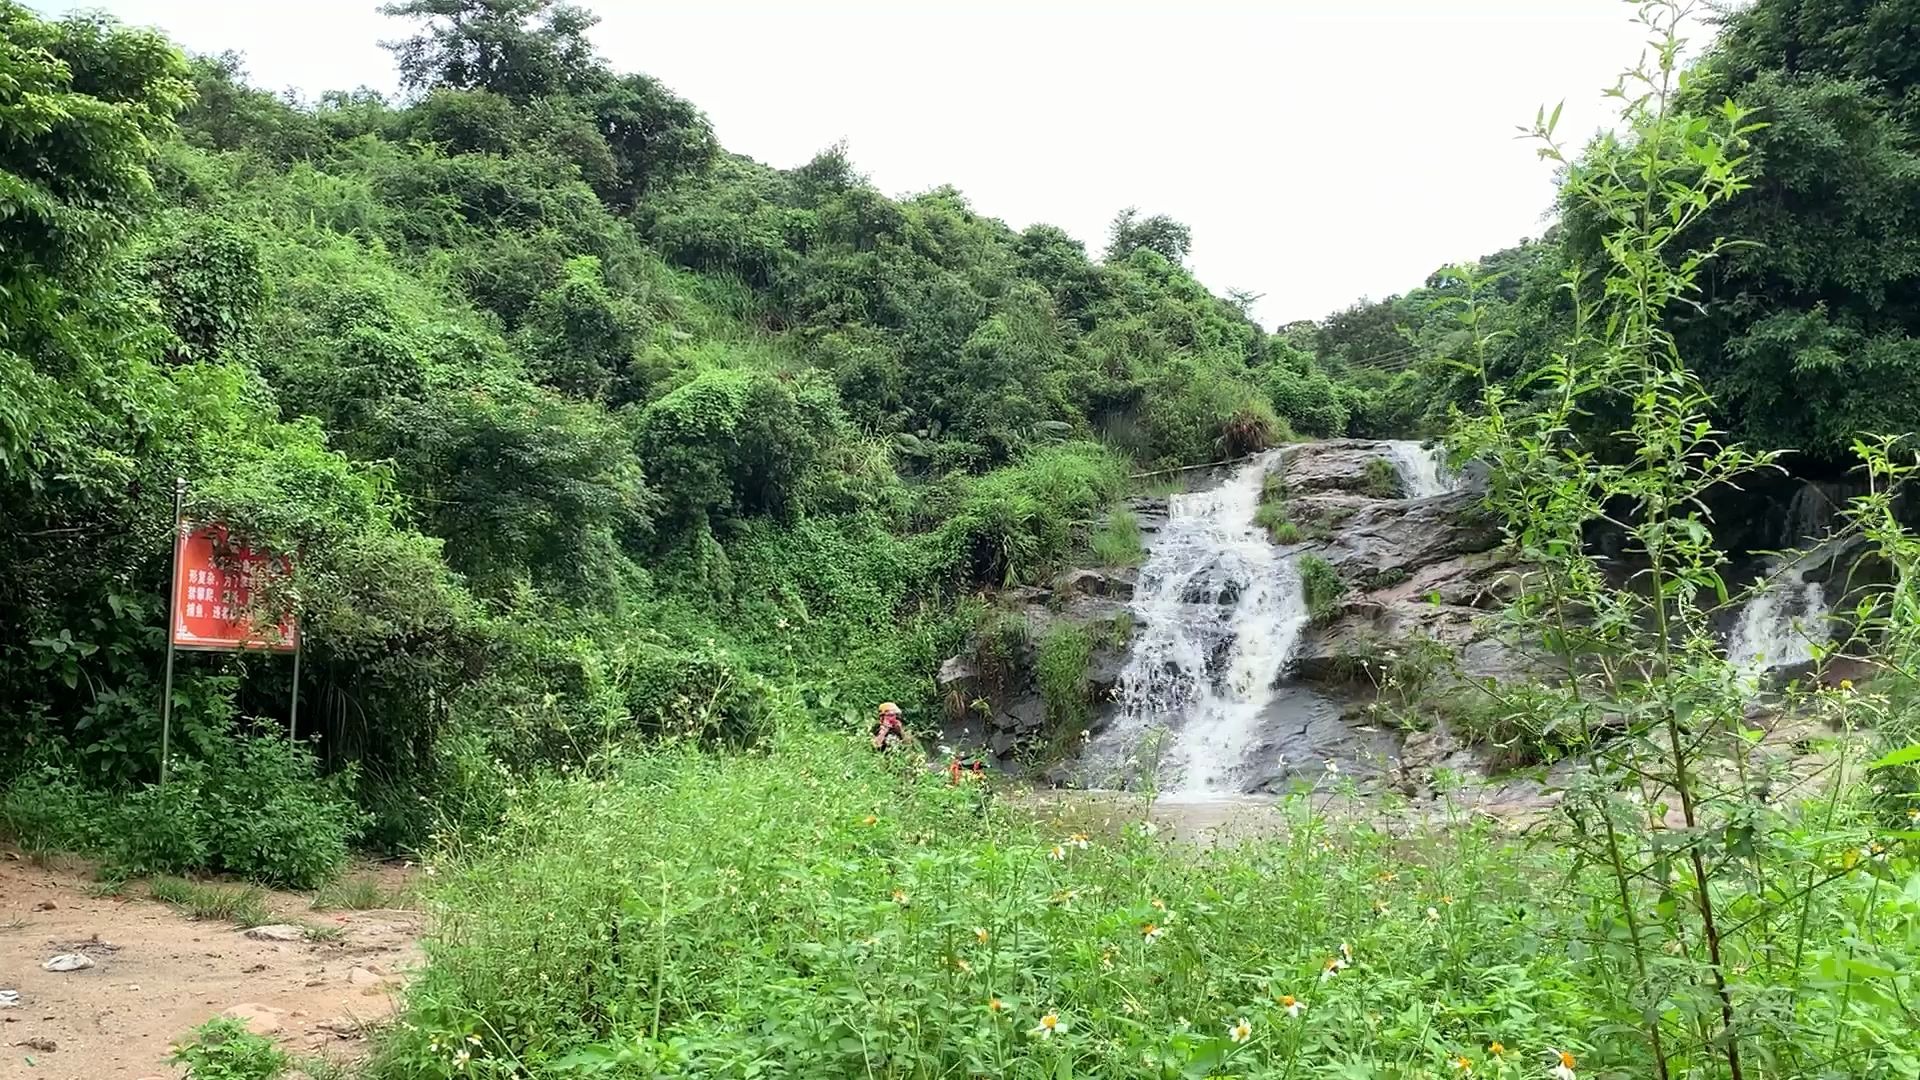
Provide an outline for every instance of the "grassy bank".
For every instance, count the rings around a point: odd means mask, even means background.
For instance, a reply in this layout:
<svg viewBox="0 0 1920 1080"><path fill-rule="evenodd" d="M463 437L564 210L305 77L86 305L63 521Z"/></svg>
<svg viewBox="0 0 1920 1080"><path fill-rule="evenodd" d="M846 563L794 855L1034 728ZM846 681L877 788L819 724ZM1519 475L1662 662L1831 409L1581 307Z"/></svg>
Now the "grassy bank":
<svg viewBox="0 0 1920 1080"><path fill-rule="evenodd" d="M1582 1076L1651 1076L1620 926L1603 901L1615 883L1556 847L1481 824L1407 838L1317 815L1331 792L1293 801L1290 835L1210 852L1174 844L1120 819L1086 837L1067 836L932 775L897 771L852 744L783 732L764 753L722 758L669 748L631 760L606 778L558 783L523 798L499 841L446 856L433 879L439 926L427 970L372 1069L379 1078L572 1075L740 1077L1441 1076L1547 1077L1565 1050ZM1742 1003L1742 1032L1770 1075L1914 1075L1914 1052L1896 1037L1920 932L1920 892L1905 861L1839 860L1867 837L1844 812L1779 877L1843 868L1842 881L1772 915L1780 925L1767 950L1729 959ZM1697 943L1677 937L1656 952L1677 970L1696 961Z"/></svg>

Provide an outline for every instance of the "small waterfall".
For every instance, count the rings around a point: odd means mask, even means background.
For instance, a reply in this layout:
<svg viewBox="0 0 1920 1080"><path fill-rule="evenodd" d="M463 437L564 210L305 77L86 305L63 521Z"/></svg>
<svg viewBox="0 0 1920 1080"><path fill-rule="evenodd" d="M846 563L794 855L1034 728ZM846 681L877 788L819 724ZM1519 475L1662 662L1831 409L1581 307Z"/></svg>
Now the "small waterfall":
<svg viewBox="0 0 1920 1080"><path fill-rule="evenodd" d="M1795 561L1781 562L1769 560L1763 578L1779 577L1743 606L1728 643L1728 657L1745 676L1757 677L1772 669L1804 663L1813 659L1813 646L1831 638L1822 583L1805 581L1803 576L1811 566L1801 566ZM1813 559L1814 567L1824 560Z"/></svg>
<svg viewBox="0 0 1920 1080"><path fill-rule="evenodd" d="M1407 498L1427 498L1448 493L1457 488L1459 478L1445 467L1443 447L1436 445L1428 447L1415 440L1390 440L1385 443L1389 456L1401 479Z"/></svg>
<svg viewBox="0 0 1920 1080"><path fill-rule="evenodd" d="M1133 608L1142 625L1120 679L1120 716L1089 750L1090 778L1101 783L1119 768L1153 726L1170 729L1160 757L1159 786L1170 797L1195 797L1239 792L1244 766L1259 741L1261 716L1270 704L1308 618L1302 585L1289 556L1281 554L1254 520L1267 470L1279 455L1270 451L1238 469L1226 483L1212 490L1171 497L1168 522L1153 545L1136 590Z"/></svg>
<svg viewBox="0 0 1920 1080"><path fill-rule="evenodd" d="M1787 543L1811 543L1805 552L1768 556L1762 564L1759 581L1766 583L1742 608L1728 639L1727 656L1745 677L1758 679L1771 670L1811 662L1815 646L1830 641L1829 607L1820 571L1844 554L1848 541L1828 536L1839 505L1839 497L1826 485L1809 482L1797 491L1786 512Z"/></svg>

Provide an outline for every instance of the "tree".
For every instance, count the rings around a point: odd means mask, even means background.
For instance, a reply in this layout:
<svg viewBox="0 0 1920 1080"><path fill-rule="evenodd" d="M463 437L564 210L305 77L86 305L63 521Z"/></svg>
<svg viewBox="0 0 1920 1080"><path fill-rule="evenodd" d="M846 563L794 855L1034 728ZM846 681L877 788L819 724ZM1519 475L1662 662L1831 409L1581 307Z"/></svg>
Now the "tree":
<svg viewBox="0 0 1920 1080"><path fill-rule="evenodd" d="M403 85L418 92L439 89L491 91L519 104L552 94L583 92L602 80L605 74L585 34L599 19L583 8L556 0L399 0L382 8L385 15L422 21L425 27L413 37L385 44L395 55Z"/></svg>
<svg viewBox="0 0 1920 1080"><path fill-rule="evenodd" d="M1137 207L1128 207L1117 214L1110 226L1106 259L1110 262L1123 261L1135 251L1145 249L1154 251L1172 263L1182 263L1191 246L1191 235L1189 227L1165 215L1157 215L1141 218Z"/></svg>
<svg viewBox="0 0 1920 1080"><path fill-rule="evenodd" d="M239 54L229 51L210 56L201 56L191 59L194 87L191 103L181 117L182 132L192 144L220 151L249 149L280 161L315 155L324 144L322 129L314 117L273 94L247 85L243 61Z"/></svg>
<svg viewBox="0 0 1920 1080"><path fill-rule="evenodd" d="M696 108L647 75L629 74L606 83L587 98L587 106L615 161L614 181L600 194L615 207L631 207L650 192L680 176L702 172L714 161L719 149L707 118Z"/></svg>
<svg viewBox="0 0 1920 1080"><path fill-rule="evenodd" d="M1721 420L1736 437L1803 450L1815 465L1850 460L1852 439L1860 433L1909 431L1920 408L1920 0L1760 0L1730 16L1721 38L1688 83L1688 106L1704 114L1735 98L1755 111L1765 126L1753 133L1746 187L1699 220L1685 241L1704 248L1717 235L1743 238L1703 266L1704 309L1673 312L1671 327L1682 353L1718 402ZM1588 208L1565 207L1567 257L1583 266L1597 265L1614 224Z"/></svg>
<svg viewBox="0 0 1920 1080"><path fill-rule="evenodd" d="M635 400L644 396L645 383L635 384L629 369L645 319L637 306L607 289L599 259L584 255L568 262L560 281L535 300L522 331L528 353L535 361L535 371L542 381L574 397L590 400Z"/></svg>
<svg viewBox="0 0 1920 1080"><path fill-rule="evenodd" d="M62 458L111 442L124 389L121 363L138 344L122 310L106 302L104 273L148 202L153 186L149 169L155 143L171 132L172 118L191 92L185 58L154 32L126 30L101 17L72 17L59 23L43 21L11 0L0 0L0 492L16 482L37 488L56 472Z"/></svg>

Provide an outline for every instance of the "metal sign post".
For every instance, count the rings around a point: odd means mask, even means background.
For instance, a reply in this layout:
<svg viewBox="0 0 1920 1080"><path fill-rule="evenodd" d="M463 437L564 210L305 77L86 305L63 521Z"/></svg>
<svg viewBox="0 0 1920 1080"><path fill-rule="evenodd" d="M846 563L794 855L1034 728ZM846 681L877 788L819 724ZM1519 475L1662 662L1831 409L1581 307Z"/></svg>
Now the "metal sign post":
<svg viewBox="0 0 1920 1080"><path fill-rule="evenodd" d="M170 725L174 663L174 624L178 616L177 607L179 600L177 585L183 532L182 523L183 500L186 483L184 477L176 477L173 498L172 553L168 579L168 601L166 606L167 628L167 640L163 686L162 721L162 741L159 774L160 787L164 788L167 781L170 750Z"/></svg>
<svg viewBox="0 0 1920 1080"><path fill-rule="evenodd" d="M175 479L173 553L167 604L168 634L162 715L161 782L164 787L169 768L172 689L176 650L292 653L294 658L292 699L289 717L289 739L296 739L302 644L297 615L290 603L271 631L255 627L253 607L263 591L260 574L277 575L289 581L295 565L290 557L255 550L244 538L234 539L223 522L197 523L190 528L182 517L186 479Z"/></svg>
<svg viewBox="0 0 1920 1080"><path fill-rule="evenodd" d="M301 640L296 636L293 657L292 686L289 720L289 742L297 742L297 720L300 686L301 654Z"/></svg>

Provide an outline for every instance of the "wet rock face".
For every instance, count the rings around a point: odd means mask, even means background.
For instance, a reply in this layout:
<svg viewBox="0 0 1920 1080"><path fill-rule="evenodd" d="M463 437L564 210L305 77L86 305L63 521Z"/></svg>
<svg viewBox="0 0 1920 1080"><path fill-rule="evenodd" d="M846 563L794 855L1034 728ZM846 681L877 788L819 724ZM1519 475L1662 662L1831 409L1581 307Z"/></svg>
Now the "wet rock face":
<svg viewBox="0 0 1920 1080"><path fill-rule="evenodd" d="M1334 492L1367 493L1377 485L1377 461L1386 460L1387 444L1366 440L1330 440L1299 445L1289 450L1281 470L1287 492L1293 497Z"/></svg>
<svg viewBox="0 0 1920 1080"><path fill-rule="evenodd" d="M1445 650L1469 677L1517 675L1523 665L1490 635L1483 616L1519 591L1520 571L1500 550L1502 537L1497 524L1481 505L1472 468L1460 478L1464 489L1423 499L1381 498L1367 494L1370 464L1390 452L1385 444L1348 440L1302 446L1287 459L1287 515L1314 537L1302 550L1327 561L1348 589L1335 615L1305 635L1295 659L1294 677L1329 684L1367 681L1356 665L1416 647Z"/></svg>
<svg viewBox="0 0 1920 1080"><path fill-rule="evenodd" d="M1499 527L1478 507L1480 496L1469 492L1458 492L1425 500L1374 500L1356 507L1345 516L1325 546L1324 558L1345 578L1366 586L1387 577L1403 581L1421 569L1489 551L1500 545Z"/></svg>
<svg viewBox="0 0 1920 1080"><path fill-rule="evenodd" d="M1092 708L1088 730L1098 730L1111 716L1106 704L1119 680L1127 657L1126 637L1118 628L1131 623L1130 604L1137 574L1133 569L1075 569L1058 575L1048 586L1009 590L999 595L1005 610L1025 623L1024 639L1015 652L992 672L983 672L976 658L979 642L970 640L964 651L943 661L936 680L946 713L940 734L941 743L968 757L978 755L1009 771L1020 772L1027 749L1047 737L1047 710L1034 674L1040 643L1063 625L1085 629L1094 642L1084 681Z"/></svg>
<svg viewBox="0 0 1920 1080"><path fill-rule="evenodd" d="M1300 683L1285 687L1269 707L1264 727L1269 736L1252 757L1240 788L1244 793L1287 793L1296 783L1348 777L1364 783L1390 773L1400 751L1398 734L1349 719L1347 704Z"/></svg>
<svg viewBox="0 0 1920 1080"><path fill-rule="evenodd" d="M1054 580L1050 594L1053 599L1068 599L1079 597L1091 597L1116 600L1130 600L1135 590L1135 573L1130 570L1078 569L1061 574Z"/></svg>
<svg viewBox="0 0 1920 1080"><path fill-rule="evenodd" d="M1239 763L1206 780L1213 791L1284 791L1301 779L1322 779L1331 760L1341 775L1373 784L1396 782L1402 734L1376 725L1364 706L1373 690L1355 659L1438 649L1452 655L1466 675L1505 677L1521 667L1487 631L1485 616L1515 591L1518 571L1499 554L1500 531L1471 492L1412 498L1383 490L1381 465L1406 457L1407 445L1360 440L1337 440L1287 447L1270 465L1284 483L1285 509L1306 538L1291 550L1325 559L1347 587L1334 617L1304 631L1274 702L1262 713L1260 740ZM944 742L989 753L1004 767L1018 770L1030 747L1053 737L1033 672L1039 643L1064 622L1090 630L1096 644L1087 675L1091 734L1106 734L1119 708L1113 696L1129 657L1128 634L1111 632L1125 624L1140 633L1139 613L1132 610L1138 571L1081 568L1061 574L1045 587L1006 591L1000 602L1027 623L1022 654L985 671L973 662L973 648L943 665L939 679L952 718ZM1252 582L1227 574L1193 573L1177 606L1196 614L1216 612L1236 606ZM1169 535L1166 499L1136 499L1129 505L1149 546ZM1208 670L1226 678L1229 639L1212 645ZM1068 765L1050 771L1084 785L1100 781Z"/></svg>

